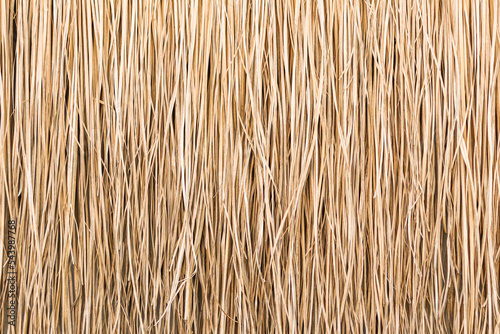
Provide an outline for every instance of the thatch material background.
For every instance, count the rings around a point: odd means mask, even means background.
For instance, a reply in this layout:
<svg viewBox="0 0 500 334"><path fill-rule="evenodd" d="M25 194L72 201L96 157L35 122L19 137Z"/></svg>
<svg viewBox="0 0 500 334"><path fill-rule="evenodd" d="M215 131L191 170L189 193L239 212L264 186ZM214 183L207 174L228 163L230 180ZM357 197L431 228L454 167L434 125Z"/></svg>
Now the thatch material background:
<svg viewBox="0 0 500 334"><path fill-rule="evenodd" d="M5 0L0 3L0 205L1 263L6 264L5 244L8 219L17 219L17 280L18 306L16 327L6 325L6 266L0 267L1 332L36 333L103 332L205 333L456 332L499 332L500 312L500 5L496 0L478 1L360 1L146 1Z"/></svg>

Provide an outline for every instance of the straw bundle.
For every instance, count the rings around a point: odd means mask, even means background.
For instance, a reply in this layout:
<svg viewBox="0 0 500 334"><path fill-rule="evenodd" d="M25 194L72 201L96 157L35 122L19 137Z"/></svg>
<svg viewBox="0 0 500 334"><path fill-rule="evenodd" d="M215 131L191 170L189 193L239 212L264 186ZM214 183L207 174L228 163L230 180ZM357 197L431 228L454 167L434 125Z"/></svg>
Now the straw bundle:
<svg viewBox="0 0 500 334"><path fill-rule="evenodd" d="M0 190L1 277L0 292L3 333L419 333L500 333L500 5L496 0L314 0L310 1L226 0L150 0L5 0L0 3ZM9 323L9 277L15 277L15 322ZM14 240L16 255L13 275L5 264L11 259L8 240ZM15 239L10 239L9 222L16 223Z"/></svg>

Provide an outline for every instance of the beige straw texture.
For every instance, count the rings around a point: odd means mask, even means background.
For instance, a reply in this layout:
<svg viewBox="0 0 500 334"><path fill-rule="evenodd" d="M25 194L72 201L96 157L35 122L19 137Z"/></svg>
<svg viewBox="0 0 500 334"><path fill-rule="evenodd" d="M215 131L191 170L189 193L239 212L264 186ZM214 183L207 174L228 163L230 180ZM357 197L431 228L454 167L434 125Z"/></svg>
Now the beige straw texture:
<svg viewBox="0 0 500 334"><path fill-rule="evenodd" d="M0 333L500 333L500 1L491 0L1 0L0 5L0 276ZM7 277L15 277L15 321L9 324L10 284ZM10 250L16 249L14 273L9 272ZM8 232L11 220L17 224L15 238Z"/></svg>

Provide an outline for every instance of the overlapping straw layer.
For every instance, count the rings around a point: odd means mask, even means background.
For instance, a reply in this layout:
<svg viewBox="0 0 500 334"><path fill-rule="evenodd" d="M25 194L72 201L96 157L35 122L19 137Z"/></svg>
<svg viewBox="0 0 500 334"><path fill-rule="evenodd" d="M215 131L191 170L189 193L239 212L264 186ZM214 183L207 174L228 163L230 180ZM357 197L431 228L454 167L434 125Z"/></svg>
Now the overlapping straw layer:
<svg viewBox="0 0 500 334"><path fill-rule="evenodd" d="M0 250L1 333L400 333L500 333L500 4L495 0L411 0L288 1L248 0L228 1L7 0L0 3L0 233L4 236ZM7 323L7 221L17 221L17 319L14 327Z"/></svg>

